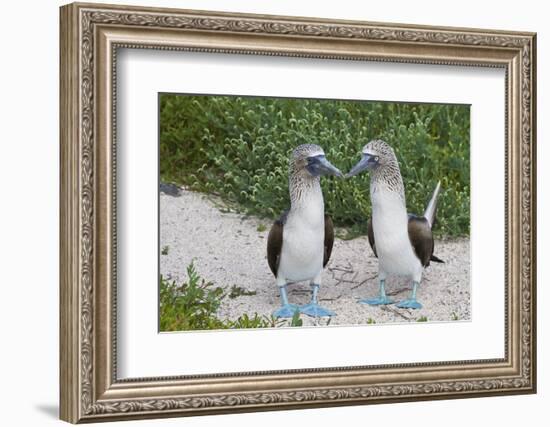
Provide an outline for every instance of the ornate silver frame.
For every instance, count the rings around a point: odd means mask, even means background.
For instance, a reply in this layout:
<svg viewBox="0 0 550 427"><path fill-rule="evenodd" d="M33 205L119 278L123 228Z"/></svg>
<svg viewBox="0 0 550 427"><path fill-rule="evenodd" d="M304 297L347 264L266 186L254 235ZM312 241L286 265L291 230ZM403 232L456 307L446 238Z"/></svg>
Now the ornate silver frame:
<svg viewBox="0 0 550 427"><path fill-rule="evenodd" d="M90 4L73 4L61 7L60 134L61 138L60 345L61 418L72 423L95 421L345 405L536 392L536 234L535 129L536 35L531 33L418 26L287 17L236 14ZM247 373L171 378L148 378L122 381L117 379L115 327L116 307L115 279L116 259L112 248L116 248L115 217L114 156L116 53L118 47L142 48L379 61L501 67L506 70L506 193L506 284L506 334L504 359L451 362Z"/></svg>

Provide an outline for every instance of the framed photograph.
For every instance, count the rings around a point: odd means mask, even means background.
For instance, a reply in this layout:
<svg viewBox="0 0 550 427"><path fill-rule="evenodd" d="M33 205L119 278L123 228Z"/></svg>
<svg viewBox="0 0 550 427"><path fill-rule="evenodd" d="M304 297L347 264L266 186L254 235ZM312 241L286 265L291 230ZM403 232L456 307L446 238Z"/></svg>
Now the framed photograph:
<svg viewBox="0 0 550 427"><path fill-rule="evenodd" d="M61 213L60 354L61 418L72 423L145 418L530 393L536 392L536 116L536 35L529 33L87 4L70 4L61 8L60 134L61 138Z"/></svg>

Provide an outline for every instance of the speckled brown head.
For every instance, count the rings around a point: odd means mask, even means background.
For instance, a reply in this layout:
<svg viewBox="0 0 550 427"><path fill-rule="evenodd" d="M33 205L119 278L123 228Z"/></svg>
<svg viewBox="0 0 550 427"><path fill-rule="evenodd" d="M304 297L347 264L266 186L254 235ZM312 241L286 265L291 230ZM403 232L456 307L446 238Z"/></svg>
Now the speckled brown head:
<svg viewBox="0 0 550 427"><path fill-rule="evenodd" d="M334 175L339 177L343 177L343 174L326 159L324 151L320 146L313 144L303 144L294 149L290 158L290 174L299 174L303 176L318 177L322 175Z"/></svg>
<svg viewBox="0 0 550 427"><path fill-rule="evenodd" d="M403 182L398 162L396 156L392 147L382 140L373 140L363 147L361 160L346 174L346 177L351 177L365 170L369 170L371 177L371 195L378 188L383 187L387 190L398 193L405 202L405 195Z"/></svg>
<svg viewBox="0 0 550 427"><path fill-rule="evenodd" d="M396 156L392 147L382 140L372 140L362 148L362 159L354 166L346 176L349 177L356 175L365 170L373 171L383 169L387 167L399 170Z"/></svg>

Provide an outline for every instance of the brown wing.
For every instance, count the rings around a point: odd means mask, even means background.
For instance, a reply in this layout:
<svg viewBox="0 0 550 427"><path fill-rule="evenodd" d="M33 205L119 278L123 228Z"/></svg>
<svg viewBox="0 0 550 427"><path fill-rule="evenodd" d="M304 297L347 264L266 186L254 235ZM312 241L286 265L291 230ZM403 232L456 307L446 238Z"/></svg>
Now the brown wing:
<svg viewBox="0 0 550 427"><path fill-rule="evenodd" d="M373 229L372 220L370 217L367 222L367 234L370 246L375 256L377 257L377 255L375 241Z"/></svg>
<svg viewBox="0 0 550 427"><path fill-rule="evenodd" d="M283 241L283 230L285 222L287 217L288 211L286 211L279 219L274 222L268 236L267 245L267 258L268 264L271 270L276 278L277 274L279 264Z"/></svg>
<svg viewBox="0 0 550 427"><path fill-rule="evenodd" d="M434 244L433 235L427 218L409 215L408 228L409 239L419 260L424 267L428 266L432 257L434 249Z"/></svg>
<svg viewBox="0 0 550 427"><path fill-rule="evenodd" d="M330 258L333 246L334 240L334 228L332 220L330 216L325 215L325 224L324 247L324 252L323 267L326 266Z"/></svg>

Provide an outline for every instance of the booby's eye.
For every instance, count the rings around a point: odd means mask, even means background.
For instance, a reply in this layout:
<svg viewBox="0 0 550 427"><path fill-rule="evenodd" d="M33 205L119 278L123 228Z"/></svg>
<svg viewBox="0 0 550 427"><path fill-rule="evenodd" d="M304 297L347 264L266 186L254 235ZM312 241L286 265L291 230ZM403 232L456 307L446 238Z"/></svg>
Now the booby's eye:
<svg viewBox="0 0 550 427"><path fill-rule="evenodd" d="M377 156L374 157L375 162L378 162L379 161L379 157Z"/></svg>

